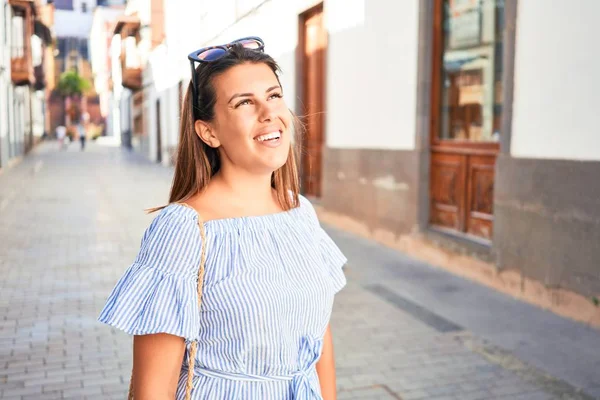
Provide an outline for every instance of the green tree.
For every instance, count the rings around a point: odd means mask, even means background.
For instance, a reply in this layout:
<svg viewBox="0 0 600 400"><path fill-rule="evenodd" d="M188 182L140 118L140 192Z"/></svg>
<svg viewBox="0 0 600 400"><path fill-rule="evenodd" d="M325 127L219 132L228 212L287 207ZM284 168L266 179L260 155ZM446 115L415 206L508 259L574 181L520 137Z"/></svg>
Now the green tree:
<svg viewBox="0 0 600 400"><path fill-rule="evenodd" d="M72 71L67 71L61 74L57 87L58 92L64 97L80 97L91 88L91 83L79 75L77 71L71 70Z"/></svg>
<svg viewBox="0 0 600 400"><path fill-rule="evenodd" d="M73 70L67 71L61 74L57 87L57 91L65 100L65 107L66 113L70 120L75 122L79 121L81 115L80 102L82 97L91 87L90 82L79 75L78 71ZM67 109L67 99L69 99L70 105L69 109Z"/></svg>

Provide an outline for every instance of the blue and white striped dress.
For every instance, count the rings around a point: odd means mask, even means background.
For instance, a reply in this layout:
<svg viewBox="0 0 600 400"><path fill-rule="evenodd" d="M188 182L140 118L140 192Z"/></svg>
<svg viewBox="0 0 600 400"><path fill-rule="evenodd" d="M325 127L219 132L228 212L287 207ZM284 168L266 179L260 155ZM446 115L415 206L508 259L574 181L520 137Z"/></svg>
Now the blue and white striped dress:
<svg viewBox="0 0 600 400"><path fill-rule="evenodd" d="M324 334L330 319L334 296L346 283L342 268L347 259L320 226L313 207L307 199L301 197L300 206L291 210L270 215L205 221L207 254L201 310L197 305L197 275L200 262L201 240L197 223L198 217L193 209L177 204L171 204L161 211L144 234L138 256L113 289L98 320L133 335L168 333L185 338L187 342L198 340L197 358L195 362L192 399L226 399L313 400L322 399L315 367L322 350ZM187 363L184 359L176 399L184 399Z"/></svg>

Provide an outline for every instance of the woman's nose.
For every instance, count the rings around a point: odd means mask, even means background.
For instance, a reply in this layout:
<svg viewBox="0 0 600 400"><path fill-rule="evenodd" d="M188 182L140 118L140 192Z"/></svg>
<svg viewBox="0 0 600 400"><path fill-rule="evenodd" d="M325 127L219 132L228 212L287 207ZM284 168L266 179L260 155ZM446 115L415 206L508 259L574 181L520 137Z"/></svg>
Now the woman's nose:
<svg viewBox="0 0 600 400"><path fill-rule="evenodd" d="M260 113L260 121L263 122L270 122L274 120L275 118L275 114L274 109L270 104L266 103L261 106Z"/></svg>

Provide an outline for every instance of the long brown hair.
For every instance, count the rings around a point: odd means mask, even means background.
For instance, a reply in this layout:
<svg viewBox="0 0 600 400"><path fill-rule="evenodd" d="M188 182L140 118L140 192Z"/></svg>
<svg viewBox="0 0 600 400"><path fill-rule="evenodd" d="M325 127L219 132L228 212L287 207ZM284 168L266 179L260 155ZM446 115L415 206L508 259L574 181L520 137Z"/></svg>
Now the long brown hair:
<svg viewBox="0 0 600 400"><path fill-rule="evenodd" d="M175 161L175 170L168 203L184 202L194 195L203 191L220 168L220 160L218 150L207 145L196 134L194 126L196 120L211 122L214 118L214 106L216 102L216 95L213 85L213 79L234 66L246 63L263 63L270 67L279 82L279 76L280 68L274 59L265 53L246 49L241 46L233 46L226 56L209 63L201 63L196 69L196 78L197 104L193 104L192 84L190 80L184 99L181 113L179 141ZM271 180L271 185L276 191L278 201L284 210L289 210L299 205L299 182L296 158L300 151L300 140L292 140L291 147L285 164L273 173ZM302 122L292 113L294 123L293 129L294 135L301 134L303 127ZM147 210L153 212L166 207L162 206Z"/></svg>

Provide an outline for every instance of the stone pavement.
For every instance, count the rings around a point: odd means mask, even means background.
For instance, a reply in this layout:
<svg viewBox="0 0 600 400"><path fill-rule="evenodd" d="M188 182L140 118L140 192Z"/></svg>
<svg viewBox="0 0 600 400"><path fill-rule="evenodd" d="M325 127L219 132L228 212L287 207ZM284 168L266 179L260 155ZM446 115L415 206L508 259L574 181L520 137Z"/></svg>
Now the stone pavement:
<svg viewBox="0 0 600 400"><path fill-rule="evenodd" d="M19 165L0 174L0 399L125 399L131 367L131 337L95 321L109 291L136 254L143 231L154 216L144 214L142 209L166 202L172 170L151 163L121 149L90 144L87 151L79 152L74 144L67 152L58 152L54 142L41 145ZM348 286L337 296L332 322L338 371L339 399L532 399L600 399L600 333L456 277L368 241L327 228L350 259L347 268Z"/></svg>

